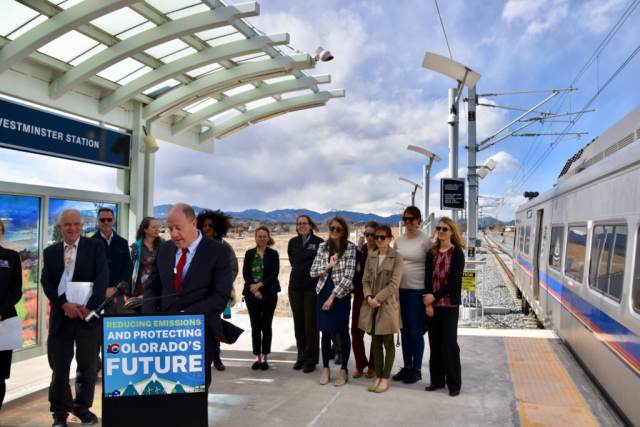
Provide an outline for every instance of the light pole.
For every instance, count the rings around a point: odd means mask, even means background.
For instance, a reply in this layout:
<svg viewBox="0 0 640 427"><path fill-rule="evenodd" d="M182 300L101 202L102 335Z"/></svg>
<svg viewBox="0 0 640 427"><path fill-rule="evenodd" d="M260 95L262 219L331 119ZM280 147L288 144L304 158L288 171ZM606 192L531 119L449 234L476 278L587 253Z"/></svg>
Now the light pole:
<svg viewBox="0 0 640 427"><path fill-rule="evenodd" d="M457 81L458 85L454 101L450 106L450 114L448 123L454 127L458 122L457 106L464 86L468 87L468 105L469 109L468 126L468 156L469 210L467 231L470 246L475 248L477 235L477 195L476 154L476 119L475 115L476 105L475 87L481 75L462 64L443 56L427 52L423 58L422 68L429 69L449 77ZM458 145L457 130L450 130L450 138L455 136L455 141L450 141L451 146L456 148L450 152L450 174L457 176L457 149ZM475 256L471 256L468 260L475 260ZM474 250L468 253L475 255ZM451 99L452 90L449 94Z"/></svg>
<svg viewBox="0 0 640 427"><path fill-rule="evenodd" d="M408 183L414 186L414 190L415 191L411 192L411 196L410 203L411 201L411 206L415 206L415 194L418 188L423 189L423 187L416 183L407 179L400 177L399 179Z"/></svg>
<svg viewBox="0 0 640 427"><path fill-rule="evenodd" d="M404 204L398 202L394 202L397 204L403 207L403 208L400 208L400 212L399 213L401 217L401 219L399 222L399 236L401 236L403 235L402 230L403 225L402 216L404 212L404 209L406 209L408 206Z"/></svg>
<svg viewBox="0 0 640 427"><path fill-rule="evenodd" d="M433 161L440 162L442 159L438 156L425 149L416 146L410 145L406 149L425 155L430 159L428 165L423 165L423 216L422 220L425 221L429 216L429 197L430 175L430 170L431 170Z"/></svg>

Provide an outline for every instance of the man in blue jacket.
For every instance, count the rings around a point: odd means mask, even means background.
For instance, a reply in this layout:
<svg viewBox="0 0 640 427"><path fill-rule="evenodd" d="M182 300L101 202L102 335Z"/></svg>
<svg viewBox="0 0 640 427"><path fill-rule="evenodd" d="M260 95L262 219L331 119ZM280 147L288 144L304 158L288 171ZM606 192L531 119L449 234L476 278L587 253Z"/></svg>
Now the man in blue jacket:
<svg viewBox="0 0 640 427"><path fill-rule="evenodd" d="M101 207L98 212L98 220L99 230L91 238L98 239L103 242L107 256L109 268L109 278L108 287L105 296L106 299L115 291L115 287L122 281L128 282L131 278L131 259L128 242L122 237L116 234L113 230L115 223L115 216L113 210L106 207ZM113 304L105 309L105 313L123 312L124 296L119 296ZM100 373L102 366L102 362L100 356L102 344L102 340L100 339L97 346L98 357L96 367L96 372Z"/></svg>

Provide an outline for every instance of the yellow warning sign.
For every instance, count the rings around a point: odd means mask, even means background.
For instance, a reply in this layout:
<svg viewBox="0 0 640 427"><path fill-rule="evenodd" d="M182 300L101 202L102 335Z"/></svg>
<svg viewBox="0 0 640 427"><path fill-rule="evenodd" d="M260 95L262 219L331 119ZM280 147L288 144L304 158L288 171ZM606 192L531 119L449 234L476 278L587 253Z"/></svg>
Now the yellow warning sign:
<svg viewBox="0 0 640 427"><path fill-rule="evenodd" d="M463 272L462 283L462 291L476 291L476 272L474 271L465 271Z"/></svg>

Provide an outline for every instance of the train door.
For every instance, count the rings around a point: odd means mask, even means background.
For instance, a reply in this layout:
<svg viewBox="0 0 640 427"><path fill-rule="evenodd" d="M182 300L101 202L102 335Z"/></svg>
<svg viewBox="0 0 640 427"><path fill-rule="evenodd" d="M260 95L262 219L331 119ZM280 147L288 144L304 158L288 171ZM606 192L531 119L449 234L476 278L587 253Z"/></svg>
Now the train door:
<svg viewBox="0 0 640 427"><path fill-rule="evenodd" d="M539 290L540 286L540 269L543 264L541 262L544 246L543 214L544 210L542 209L537 211L537 216L535 226L534 246L532 254L533 280L532 287L534 299L540 304L540 294Z"/></svg>

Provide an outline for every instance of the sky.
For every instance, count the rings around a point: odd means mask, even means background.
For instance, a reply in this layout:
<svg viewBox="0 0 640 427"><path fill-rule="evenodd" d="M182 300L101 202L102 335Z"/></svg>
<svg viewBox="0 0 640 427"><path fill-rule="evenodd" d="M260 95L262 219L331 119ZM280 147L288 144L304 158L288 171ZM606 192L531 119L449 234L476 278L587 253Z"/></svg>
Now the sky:
<svg viewBox="0 0 640 427"><path fill-rule="evenodd" d="M434 1L350 1L294 2L282 0L262 0L260 17L250 18L251 23L268 34L289 32L292 47L311 54L319 46L329 49L336 58L309 71L311 75L331 74L332 82L320 90L345 88L347 97L332 99L325 107L287 114L249 127L215 143L215 154L207 155L162 141L156 156L155 205L183 202L224 211L295 209L308 209L324 212L334 209L390 215L399 212L397 202L409 204L411 186L398 177L420 182L425 157L406 150L408 144L423 147L443 158L431 170L429 209L439 217L439 179L449 176L448 89L456 86L454 80L420 67L426 51L450 56ZM580 1L559 0L474 2L450 0L438 3L453 58L483 75L477 85L478 94L567 88L634 0L602 0ZM636 57L599 96L591 107L597 111L583 115L571 131L589 133L581 138L556 144L548 156L540 161L556 137L510 137L477 154L479 164L491 158L499 165L480 184L481 205L504 195L504 205L494 210L500 220L512 220L526 190L544 193L552 187L568 158L640 104L640 57ZM114 192L115 183L114 169L0 149L0 168L4 180ZM558 96L538 109L557 112L579 111L640 44L640 32L636 31L640 13L637 9L576 84L571 96ZM515 111L479 106L477 112L477 141L488 137L522 114ZM529 109L552 94L548 92L480 98L480 102ZM464 119L459 126L459 177L467 175L467 134ZM541 126L534 123L527 132L561 132L568 123ZM70 166L77 175L96 177L79 184L62 172ZM422 190L418 190L416 205L422 206ZM461 120L466 107L461 103Z"/></svg>

